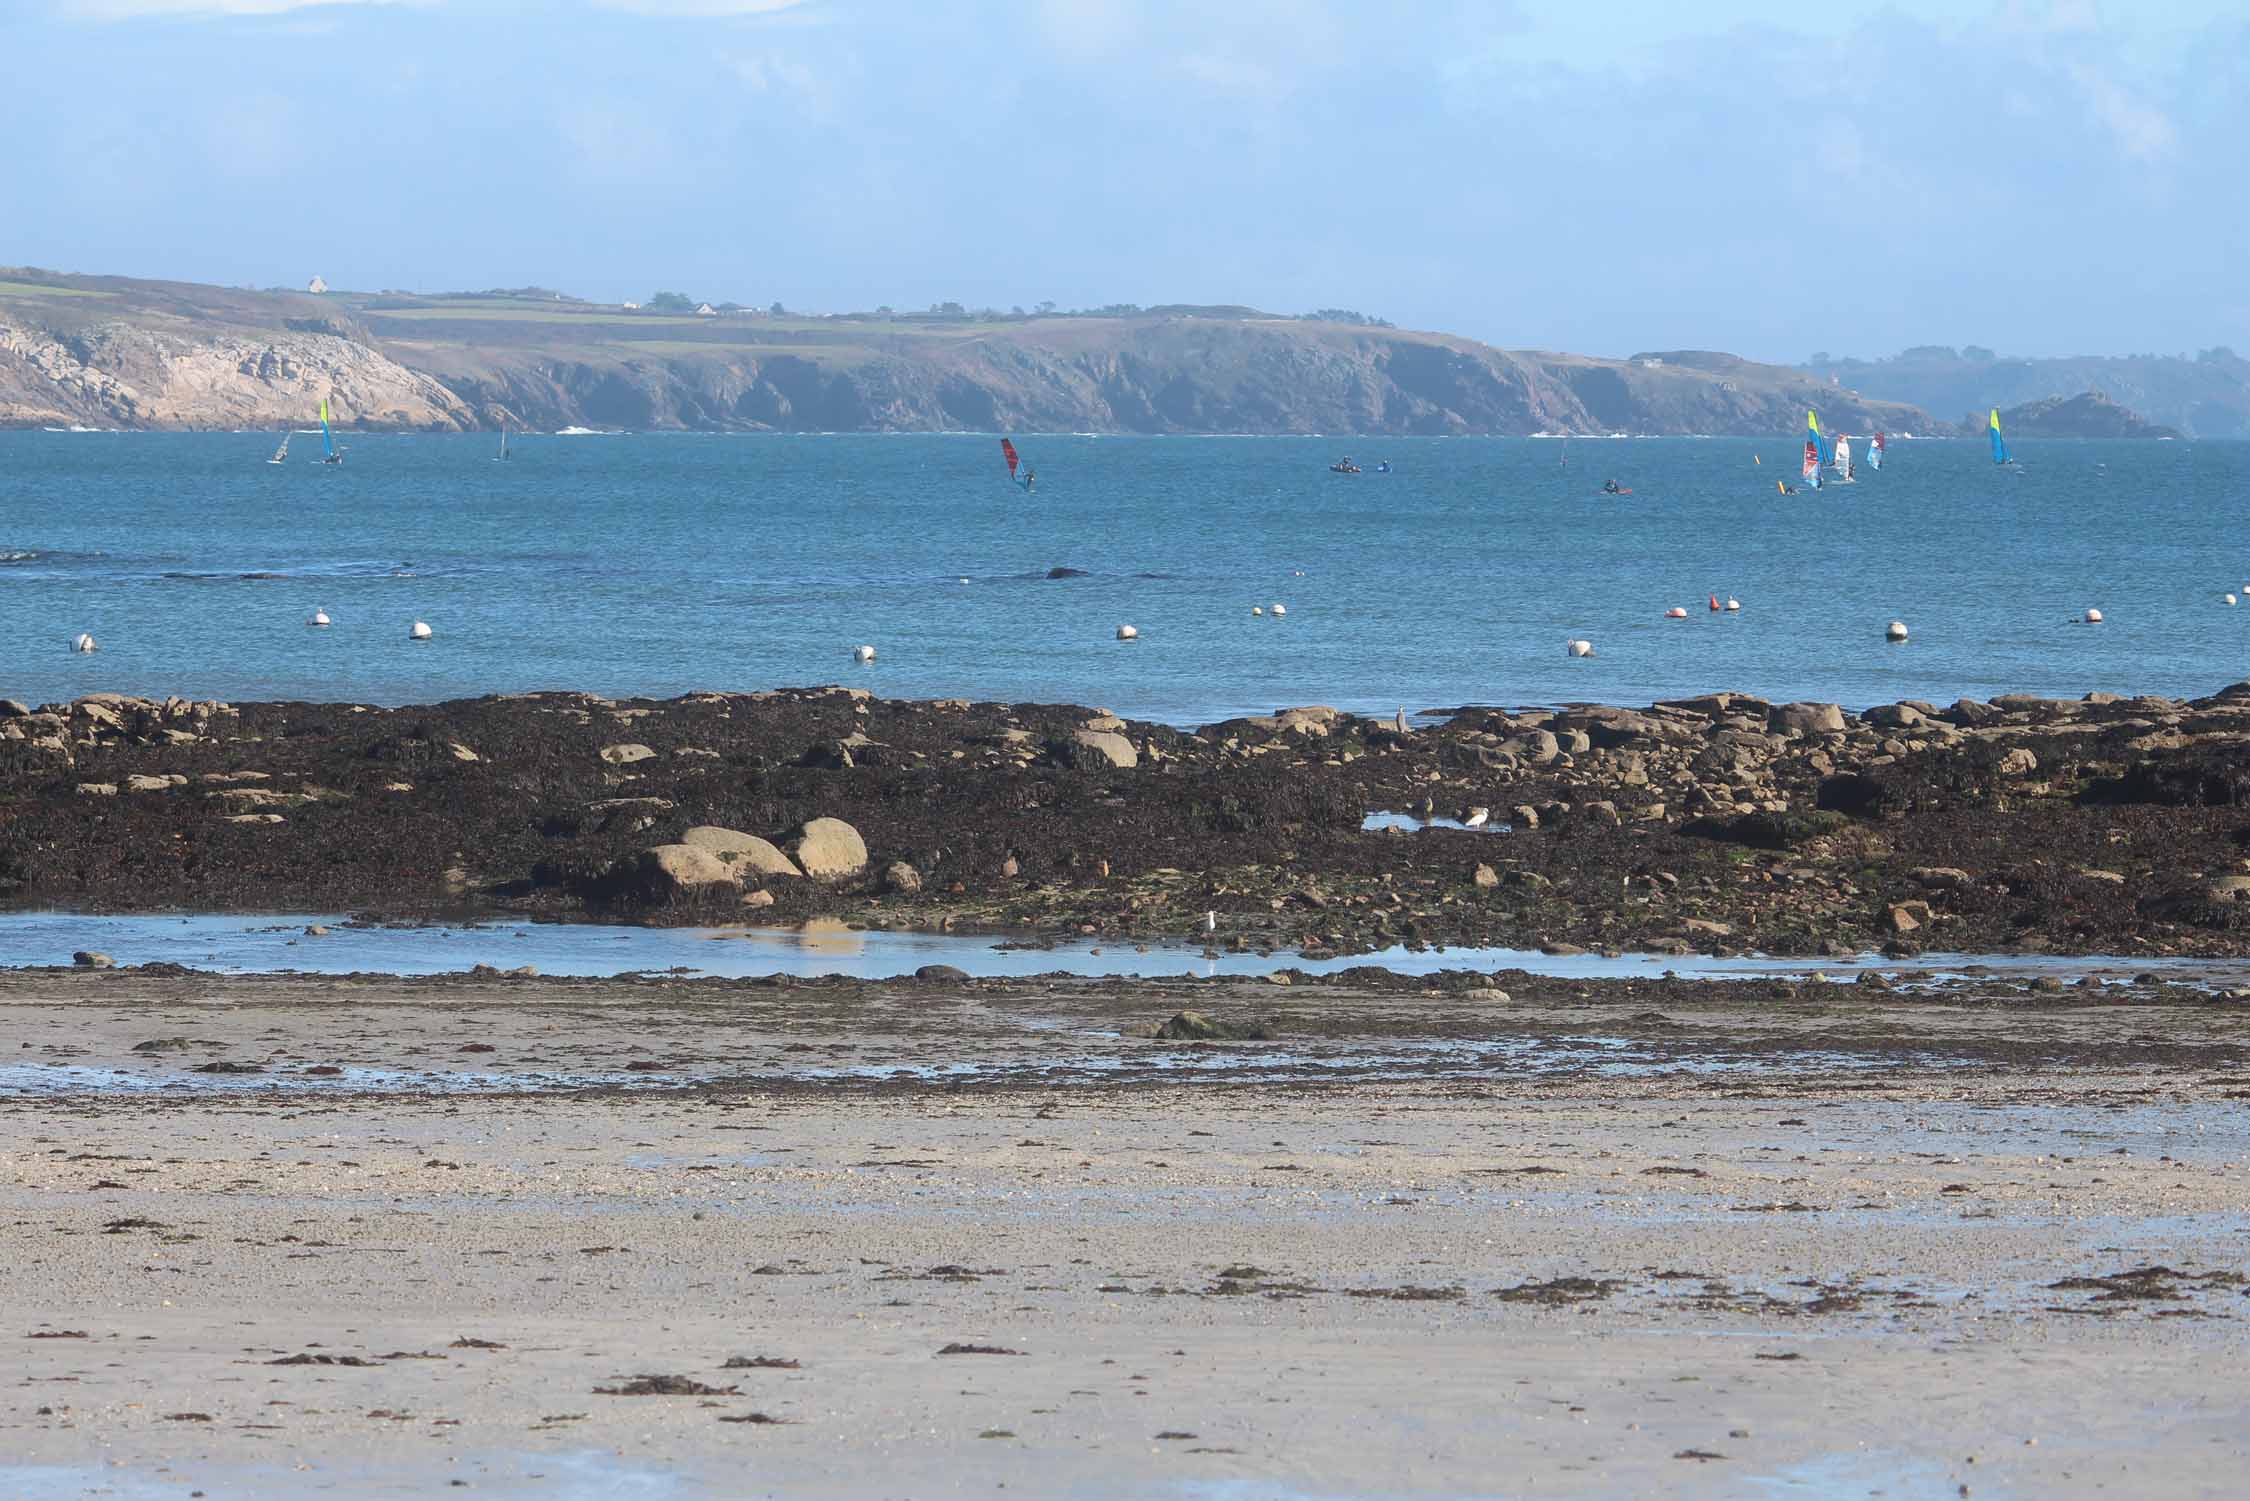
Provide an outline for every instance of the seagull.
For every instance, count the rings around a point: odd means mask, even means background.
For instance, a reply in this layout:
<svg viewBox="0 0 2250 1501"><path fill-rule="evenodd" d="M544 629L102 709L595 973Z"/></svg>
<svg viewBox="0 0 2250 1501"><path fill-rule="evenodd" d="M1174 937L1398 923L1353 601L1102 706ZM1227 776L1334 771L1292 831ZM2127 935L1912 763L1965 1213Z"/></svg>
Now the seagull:
<svg viewBox="0 0 2250 1501"><path fill-rule="evenodd" d="M1478 806L1470 809L1463 821L1465 827L1473 829L1484 827L1489 818L1490 811L1488 807Z"/></svg>

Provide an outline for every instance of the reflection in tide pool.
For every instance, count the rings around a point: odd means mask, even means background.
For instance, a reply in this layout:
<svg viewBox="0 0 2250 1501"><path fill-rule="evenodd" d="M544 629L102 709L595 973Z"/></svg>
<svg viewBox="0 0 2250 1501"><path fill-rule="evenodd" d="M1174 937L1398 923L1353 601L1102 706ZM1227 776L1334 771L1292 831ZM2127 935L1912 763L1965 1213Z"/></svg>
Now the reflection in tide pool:
<svg viewBox="0 0 2250 1501"><path fill-rule="evenodd" d="M1630 954L1553 955L1505 948L1391 948L1348 957L1308 959L1293 953L1225 952L1097 939L1052 944L984 935L855 929L836 919L817 919L792 929L680 928L500 921L430 926L361 925L335 915L139 916L15 913L0 915L0 967L68 966L77 950L105 952L121 967L162 961L224 974L268 973L430 975L531 966L544 976L588 977L648 974L738 978L778 974L879 979L908 974L925 965L946 964L979 978L1045 975L1259 977L1287 967L1318 976L1370 965L1403 974L1509 970L1566 978L1745 978L1844 972L1870 961L1895 974L1939 976L1968 970L1998 976L2093 975L2124 979L2146 972L2216 986L2250 984L2250 962L1928 954L1909 961Z"/></svg>

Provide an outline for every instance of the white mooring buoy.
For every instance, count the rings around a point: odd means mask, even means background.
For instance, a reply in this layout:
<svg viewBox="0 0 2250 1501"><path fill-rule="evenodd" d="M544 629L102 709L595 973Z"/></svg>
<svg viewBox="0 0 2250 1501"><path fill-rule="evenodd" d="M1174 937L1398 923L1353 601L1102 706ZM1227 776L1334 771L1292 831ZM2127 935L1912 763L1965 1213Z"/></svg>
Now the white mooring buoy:
<svg viewBox="0 0 2250 1501"><path fill-rule="evenodd" d="M1725 608L1726 612L1739 612L1742 607L1740 601L1736 598L1730 596L1726 601Z"/></svg>
<svg viewBox="0 0 2250 1501"><path fill-rule="evenodd" d="M429 641L433 635L431 627L424 621L417 620L412 623L409 634L411 641Z"/></svg>
<svg viewBox="0 0 2250 1501"><path fill-rule="evenodd" d="M1885 629L1885 640L1892 642L1902 642L1908 639L1908 628L1902 621L1892 620Z"/></svg>
<svg viewBox="0 0 2250 1501"><path fill-rule="evenodd" d="M95 639L88 633L80 633L72 640L71 649L77 653L93 653L98 649Z"/></svg>
<svg viewBox="0 0 2250 1501"><path fill-rule="evenodd" d="M331 619L324 609L317 609L308 620L308 624L314 627L327 627L331 625Z"/></svg>
<svg viewBox="0 0 2250 1501"><path fill-rule="evenodd" d="M1594 647L1590 640L1582 639L1571 639L1566 642L1567 654L1574 658L1590 657L1594 656Z"/></svg>
<svg viewBox="0 0 2250 1501"><path fill-rule="evenodd" d="M1286 607L1280 603L1274 603L1271 608L1271 614L1278 617L1286 615Z"/></svg>
<svg viewBox="0 0 2250 1501"><path fill-rule="evenodd" d="M1251 614L1255 617L1263 617L1265 612L1263 606L1253 606Z"/></svg>
<svg viewBox="0 0 2250 1501"><path fill-rule="evenodd" d="M2223 602L2229 606L2235 606L2237 603L2237 595L2231 592L2223 595Z"/></svg>
<svg viewBox="0 0 2250 1501"><path fill-rule="evenodd" d="M1125 624L1118 627L1116 633L1116 639L1123 641L1137 640L1138 634L1137 628L1129 624Z"/></svg>
<svg viewBox="0 0 2250 1501"><path fill-rule="evenodd" d="M2088 608L2083 615L2084 623L2093 624L2102 623L2104 618L2102 612L2096 608Z"/></svg>
<svg viewBox="0 0 2250 1501"><path fill-rule="evenodd" d="M864 644L855 648L854 655L856 661L863 664L870 663L876 659L876 649L871 645Z"/></svg>
<svg viewBox="0 0 2250 1501"><path fill-rule="evenodd" d="M1665 619L1688 619L1688 612L1682 607L1672 607L1665 612Z"/></svg>

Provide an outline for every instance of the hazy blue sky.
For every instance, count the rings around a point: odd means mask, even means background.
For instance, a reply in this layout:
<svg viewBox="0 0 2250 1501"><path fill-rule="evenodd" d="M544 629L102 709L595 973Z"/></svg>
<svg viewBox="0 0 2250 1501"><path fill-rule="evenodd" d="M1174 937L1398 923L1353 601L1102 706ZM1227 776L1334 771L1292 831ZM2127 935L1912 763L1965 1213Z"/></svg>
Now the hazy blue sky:
<svg viewBox="0 0 2250 1501"><path fill-rule="evenodd" d="M2021 353L2174 351L2250 340L2250 222L2241 175L2250 129L2250 8L2240 0L1889 0L1613 0L427 0L353 5L266 0L1 0L0 262L237 283L445 289L538 283L609 300L667 290L819 310L895 305L1238 301L1286 311L1341 305L1502 343L1609 353L1692 345L1779 359L1969 341Z"/></svg>

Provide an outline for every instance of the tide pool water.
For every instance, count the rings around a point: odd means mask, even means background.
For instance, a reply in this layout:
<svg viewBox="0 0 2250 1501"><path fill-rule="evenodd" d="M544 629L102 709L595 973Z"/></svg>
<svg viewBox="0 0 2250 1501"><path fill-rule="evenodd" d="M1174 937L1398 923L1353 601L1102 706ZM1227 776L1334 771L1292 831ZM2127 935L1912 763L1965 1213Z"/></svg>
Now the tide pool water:
<svg viewBox="0 0 2250 1501"><path fill-rule="evenodd" d="M1571 440L1521 439L1019 438L1038 490L1009 487L992 436L521 436L504 464L490 436L351 436L345 464L323 467L301 438L289 464L267 465L274 434L14 433L0 435L0 695L42 702L93 691L402 703L542 688L648 696L846 681L892 696L1079 702L1187 725L1309 701L1372 713L1463 703L1639 702L1720 688L1849 704L2020 691L2200 694L2250 675L2250 444L2016 442L2020 468L1995 469L1982 441L1893 442L1887 467L1856 484L1782 497L1773 483L1796 472L1795 440ZM1902 647L1881 640L1894 617L1912 628ZM1712 595L1741 599L1739 614L1708 612ZM101 644L91 657L67 649L81 630ZM1565 656L1571 637L1594 641L1591 660ZM1366 473L1328 472L1348 452Z"/></svg>

